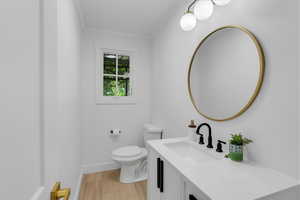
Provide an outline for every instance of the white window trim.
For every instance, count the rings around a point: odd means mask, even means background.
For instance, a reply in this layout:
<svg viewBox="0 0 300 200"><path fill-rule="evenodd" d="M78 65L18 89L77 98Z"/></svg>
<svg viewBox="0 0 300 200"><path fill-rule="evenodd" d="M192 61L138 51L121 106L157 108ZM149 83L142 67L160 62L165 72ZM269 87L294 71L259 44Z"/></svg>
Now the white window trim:
<svg viewBox="0 0 300 200"><path fill-rule="evenodd" d="M122 105L131 104L136 104L136 100L135 96L136 92L135 87L135 52L130 50L118 50L106 48L96 48L96 104L103 105L113 105L118 104ZM130 90L131 96L103 96L103 54L106 53L121 54L130 56Z"/></svg>

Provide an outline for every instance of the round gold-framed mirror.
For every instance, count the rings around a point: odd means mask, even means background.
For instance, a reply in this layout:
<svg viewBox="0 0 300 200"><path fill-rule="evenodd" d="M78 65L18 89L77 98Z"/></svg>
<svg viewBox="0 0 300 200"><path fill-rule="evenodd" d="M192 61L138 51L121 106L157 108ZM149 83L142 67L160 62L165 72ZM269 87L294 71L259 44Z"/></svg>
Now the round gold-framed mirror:
<svg viewBox="0 0 300 200"><path fill-rule="evenodd" d="M200 43L194 52L189 66L188 75L188 92L193 105L199 114L210 120L217 121L226 121L234 119L243 114L253 103L258 95L263 83L265 68L265 59L262 47L256 36L247 29L241 26L228 25L217 29L207 35Z"/></svg>

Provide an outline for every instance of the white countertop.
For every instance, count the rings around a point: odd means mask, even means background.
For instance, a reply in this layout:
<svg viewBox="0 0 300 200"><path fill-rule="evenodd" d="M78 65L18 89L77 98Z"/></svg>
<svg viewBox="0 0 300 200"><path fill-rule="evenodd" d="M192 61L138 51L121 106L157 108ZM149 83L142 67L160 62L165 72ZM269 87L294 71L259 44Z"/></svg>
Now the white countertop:
<svg viewBox="0 0 300 200"><path fill-rule="evenodd" d="M216 153L215 150L208 149L204 146L199 145L205 153L212 154L220 158L219 159L202 163L188 162L182 162L182 159L164 145L164 143L170 143L184 141L194 143L186 138L175 138L173 139L157 140L148 142L149 147L150 147L156 151L167 161L186 179L212 200L256 200L299 185L299 181L272 169L263 167L249 162L236 162L229 160L231 159L224 158L225 153Z"/></svg>

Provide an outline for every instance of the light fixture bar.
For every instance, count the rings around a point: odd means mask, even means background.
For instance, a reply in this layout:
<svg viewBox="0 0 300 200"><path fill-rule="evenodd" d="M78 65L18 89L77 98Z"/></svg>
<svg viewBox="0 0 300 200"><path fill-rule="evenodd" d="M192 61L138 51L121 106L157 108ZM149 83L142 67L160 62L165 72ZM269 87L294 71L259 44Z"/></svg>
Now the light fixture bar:
<svg viewBox="0 0 300 200"><path fill-rule="evenodd" d="M198 0L194 0L188 7L188 8L187 12L191 12L191 9L193 6Z"/></svg>
<svg viewBox="0 0 300 200"><path fill-rule="evenodd" d="M189 5L186 12L184 14L181 18L180 23L181 28L185 31L190 31L194 29L196 25L197 21L197 19L200 21L206 20L210 18L212 16L214 9L215 6L224 6L230 3L232 1L230 0L193 0ZM192 12L192 8L194 9Z"/></svg>

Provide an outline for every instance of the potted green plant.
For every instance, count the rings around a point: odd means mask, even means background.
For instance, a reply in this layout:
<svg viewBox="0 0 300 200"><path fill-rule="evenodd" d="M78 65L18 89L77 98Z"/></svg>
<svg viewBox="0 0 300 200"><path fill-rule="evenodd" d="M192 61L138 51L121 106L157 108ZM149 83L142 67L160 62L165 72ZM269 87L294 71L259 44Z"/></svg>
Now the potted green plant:
<svg viewBox="0 0 300 200"><path fill-rule="evenodd" d="M253 141L249 139L242 136L242 134L232 134L229 143L229 152L228 156L231 160L236 161L243 161L243 150L244 146L253 142Z"/></svg>

